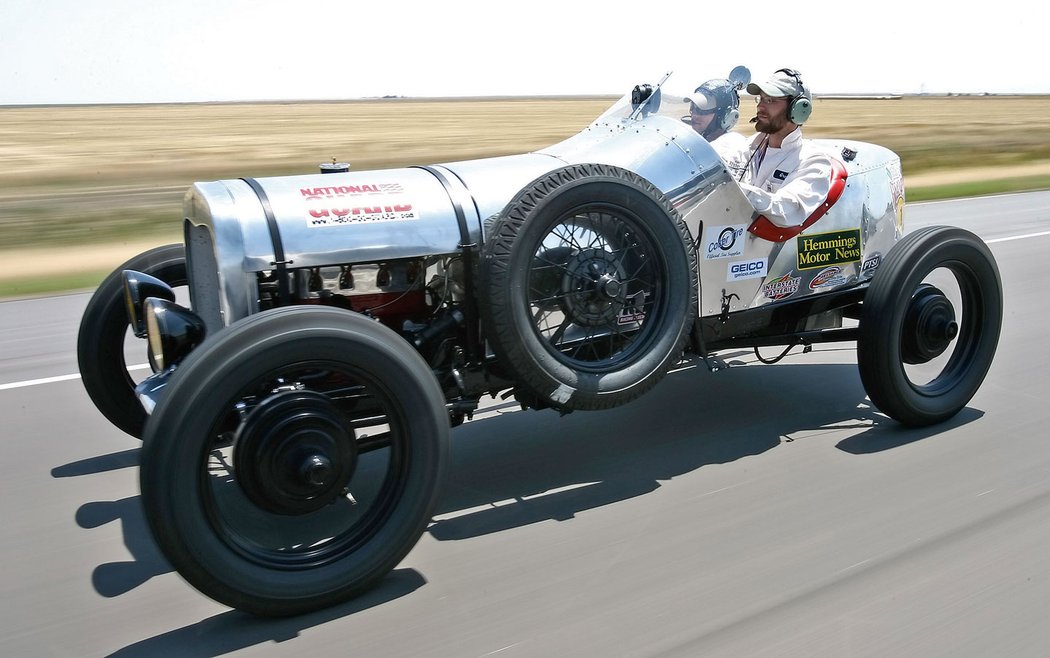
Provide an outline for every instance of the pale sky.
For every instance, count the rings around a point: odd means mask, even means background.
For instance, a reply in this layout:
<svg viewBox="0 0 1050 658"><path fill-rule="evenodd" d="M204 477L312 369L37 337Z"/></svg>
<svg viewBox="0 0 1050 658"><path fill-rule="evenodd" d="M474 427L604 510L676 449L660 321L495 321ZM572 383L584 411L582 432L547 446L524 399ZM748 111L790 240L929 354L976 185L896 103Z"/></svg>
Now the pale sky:
<svg viewBox="0 0 1050 658"><path fill-rule="evenodd" d="M816 95L839 93L1050 93L1044 21L1033 14L1030 0L972 4L893 0L873 2L813 0L739 3L677 0L577 2L570 0L488 1L224 0L0 0L0 104L102 103L346 99L391 95L428 97L502 95L623 94L640 81L654 83L668 70L701 80L725 76L734 65L744 64L756 79L784 66L797 69ZM721 11L730 5L752 7L751 11Z"/></svg>

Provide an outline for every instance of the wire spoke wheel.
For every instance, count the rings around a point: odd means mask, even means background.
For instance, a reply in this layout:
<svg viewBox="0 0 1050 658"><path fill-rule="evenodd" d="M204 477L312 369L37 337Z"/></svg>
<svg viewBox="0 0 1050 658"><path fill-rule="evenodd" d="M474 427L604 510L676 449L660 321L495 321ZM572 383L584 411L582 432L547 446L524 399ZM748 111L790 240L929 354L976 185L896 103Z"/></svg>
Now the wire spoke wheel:
<svg viewBox="0 0 1050 658"><path fill-rule="evenodd" d="M487 336L498 356L517 381L515 393L533 406L552 406L563 410L607 408L628 402L653 387L681 354L696 308L696 260L691 238L679 215L656 188L630 171L601 165L575 165L548 174L525 188L503 211L487 240L481 292Z"/></svg>
<svg viewBox="0 0 1050 658"><path fill-rule="evenodd" d="M535 330L552 354L576 368L607 367L614 361L630 359L645 331L647 319L658 305L665 290L657 247L649 237L632 229L638 218L607 211L589 211L558 219L536 248L529 277L528 303Z"/></svg>

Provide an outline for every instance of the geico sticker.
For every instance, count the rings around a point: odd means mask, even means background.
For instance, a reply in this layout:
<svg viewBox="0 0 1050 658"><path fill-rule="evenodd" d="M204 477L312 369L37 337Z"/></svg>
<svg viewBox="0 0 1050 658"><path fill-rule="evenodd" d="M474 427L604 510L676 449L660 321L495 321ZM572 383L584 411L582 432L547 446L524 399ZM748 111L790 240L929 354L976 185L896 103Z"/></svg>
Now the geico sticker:
<svg viewBox="0 0 1050 658"><path fill-rule="evenodd" d="M729 258L741 256L743 252L744 240L741 239L747 225L732 225L730 226L717 226L709 228L706 232L704 259L710 259Z"/></svg>
<svg viewBox="0 0 1050 658"><path fill-rule="evenodd" d="M767 260L764 258L754 260L734 262L729 263L727 269L727 281L735 281L756 278L764 278L767 273Z"/></svg>

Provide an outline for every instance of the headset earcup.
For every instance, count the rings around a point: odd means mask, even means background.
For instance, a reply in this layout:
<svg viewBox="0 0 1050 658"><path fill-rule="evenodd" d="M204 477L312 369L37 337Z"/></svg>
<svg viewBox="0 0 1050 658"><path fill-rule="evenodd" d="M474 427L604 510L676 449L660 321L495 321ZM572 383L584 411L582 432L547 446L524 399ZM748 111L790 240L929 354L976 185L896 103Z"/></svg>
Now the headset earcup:
<svg viewBox="0 0 1050 658"><path fill-rule="evenodd" d="M739 118L739 111L736 109L732 109L725 113L721 123L721 129L728 130L735 126Z"/></svg>
<svg viewBox="0 0 1050 658"><path fill-rule="evenodd" d="M812 104L810 100L804 97L797 97L791 104L789 108L788 118L793 123L797 125L802 125L812 115Z"/></svg>

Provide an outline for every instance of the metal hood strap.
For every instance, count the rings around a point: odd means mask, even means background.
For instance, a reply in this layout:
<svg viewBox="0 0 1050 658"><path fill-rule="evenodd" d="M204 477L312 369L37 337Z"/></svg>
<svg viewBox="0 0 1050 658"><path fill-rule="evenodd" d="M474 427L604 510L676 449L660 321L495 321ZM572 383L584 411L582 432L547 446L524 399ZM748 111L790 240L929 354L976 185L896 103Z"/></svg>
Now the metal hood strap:
<svg viewBox="0 0 1050 658"><path fill-rule="evenodd" d="M283 305L289 303L291 299L291 291L287 273L287 267L291 262L286 259L277 221L267 194L258 181L253 178L241 178L254 192L260 201L267 223L273 247L275 260L271 264L276 268L280 298L278 305Z"/></svg>

